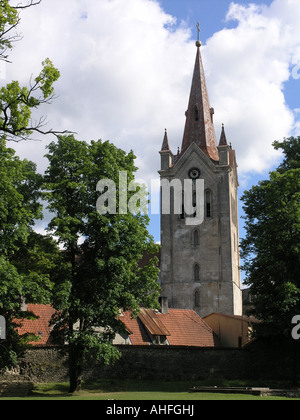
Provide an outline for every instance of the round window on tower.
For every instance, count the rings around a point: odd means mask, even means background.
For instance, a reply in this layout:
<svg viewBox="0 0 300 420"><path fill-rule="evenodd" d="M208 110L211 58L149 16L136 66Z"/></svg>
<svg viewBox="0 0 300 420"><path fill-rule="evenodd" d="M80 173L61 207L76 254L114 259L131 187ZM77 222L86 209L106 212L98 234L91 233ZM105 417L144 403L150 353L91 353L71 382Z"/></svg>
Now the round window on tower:
<svg viewBox="0 0 300 420"><path fill-rule="evenodd" d="M190 169L190 170L188 174L189 178L195 180L195 179L199 179L201 174L200 170L197 168L194 168Z"/></svg>

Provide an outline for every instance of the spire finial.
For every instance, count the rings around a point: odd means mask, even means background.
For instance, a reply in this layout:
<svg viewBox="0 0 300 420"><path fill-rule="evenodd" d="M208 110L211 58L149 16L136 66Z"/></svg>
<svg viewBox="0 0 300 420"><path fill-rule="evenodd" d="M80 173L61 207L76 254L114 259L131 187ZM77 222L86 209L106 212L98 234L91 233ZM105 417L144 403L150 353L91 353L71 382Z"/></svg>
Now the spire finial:
<svg viewBox="0 0 300 420"><path fill-rule="evenodd" d="M196 26L198 31L198 39L196 43L197 48L198 47L201 47L202 43L201 45L200 37L200 33L201 31L199 21L198 21Z"/></svg>

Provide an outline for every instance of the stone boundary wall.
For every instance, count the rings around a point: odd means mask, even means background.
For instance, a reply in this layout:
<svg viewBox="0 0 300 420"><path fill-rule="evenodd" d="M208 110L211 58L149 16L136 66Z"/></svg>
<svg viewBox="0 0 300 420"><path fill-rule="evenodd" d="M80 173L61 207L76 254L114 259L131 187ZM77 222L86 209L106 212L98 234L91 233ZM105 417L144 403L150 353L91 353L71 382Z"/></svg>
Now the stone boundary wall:
<svg viewBox="0 0 300 420"><path fill-rule="evenodd" d="M213 379L290 380L295 366L289 346L275 345L270 346L270 343L259 342L242 349L221 349L176 347L166 346L117 346L123 357L112 366L108 367L98 363L86 370L83 378L87 380L106 379L121 379L180 381ZM20 361L18 368L4 374L0 374L0 381L30 381L35 383L68 382L68 364L67 357L62 355L59 348L34 348L27 351L25 355Z"/></svg>

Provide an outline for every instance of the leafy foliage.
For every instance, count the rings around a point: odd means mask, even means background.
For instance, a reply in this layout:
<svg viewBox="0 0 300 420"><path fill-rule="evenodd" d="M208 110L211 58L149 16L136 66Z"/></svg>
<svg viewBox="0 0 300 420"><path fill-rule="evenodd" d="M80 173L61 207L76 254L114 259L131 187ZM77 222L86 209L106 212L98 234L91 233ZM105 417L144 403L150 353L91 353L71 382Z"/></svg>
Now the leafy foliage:
<svg viewBox="0 0 300 420"><path fill-rule="evenodd" d="M17 25L18 21L18 11L10 5L8 0L2 0L0 4L0 57L3 59L7 59L7 55L5 55L5 51L12 48L12 42L14 38L9 36L8 33Z"/></svg>
<svg viewBox="0 0 300 420"><path fill-rule="evenodd" d="M14 42L19 41L20 37L16 31L16 28L20 21L20 11L36 5L40 4L41 0L29 0L24 3L20 2L16 5L12 5L10 0L1 0L0 7L0 60L8 61L8 56L7 51L12 49Z"/></svg>
<svg viewBox="0 0 300 420"><path fill-rule="evenodd" d="M59 238L65 249L64 255L69 271L65 275L69 286L64 289L68 296L62 293L62 282L59 289L61 302L56 298L56 306L60 311L60 318L56 324L56 330L63 335L63 341L69 342L70 378L72 392L77 389L83 366L91 358L102 358L108 363L120 355L109 343L117 332L124 332L124 325L118 318L120 309L130 309L137 315L140 306L156 307L159 293L157 259L153 258L146 267L142 268L138 264L145 252L153 256L158 250L147 230L148 216L141 214L111 214L101 215L97 212L96 204L99 193L95 190L100 179L109 179L115 182L117 197L119 193L119 171L127 171L129 182L133 180L136 169L134 165L135 154L124 152L108 142L94 141L90 144L78 141L72 136L60 137L59 143L50 143L48 156L50 164L45 176L45 196L49 204L49 209L55 214L49 226L52 234ZM128 194L128 202L134 193Z"/></svg>
<svg viewBox="0 0 300 420"><path fill-rule="evenodd" d="M300 194L300 176L299 143L300 137L273 143L277 149L283 149L285 157L278 170L271 173L269 181L263 181L243 195L247 237L241 242L242 256L245 260L244 268L248 275L247 283L254 298L254 307L253 314L259 319L265 321L260 326L261 333L268 335L289 335L291 330L291 321L293 316L300 313L300 208L299 204Z"/></svg>
<svg viewBox="0 0 300 420"><path fill-rule="evenodd" d="M12 149L7 148L4 140L0 138L0 176L1 180L0 189L0 314L6 319L7 329L7 342L1 343L0 352L0 368L14 362L24 343L23 337L19 337L15 329L14 320L32 317L32 314L22 311L22 303L24 299L29 303L50 303L51 299L53 284L51 280L51 272L55 270L57 259L61 258L60 253L56 244L49 238L42 237L33 231L34 220L42 216L42 208L39 202L42 176L37 174L35 164L26 160L20 160Z"/></svg>
<svg viewBox="0 0 300 420"><path fill-rule="evenodd" d="M54 91L53 84L59 79L60 74L48 57L42 64L42 70L34 79L33 75L30 80L29 86L20 86L19 81L12 81L8 83L0 88L0 133L5 140L16 141L27 140L34 134L50 134L57 135L62 133L55 130L44 130L47 123L45 116L40 117L37 121L33 120L32 115L33 111L39 108L41 104L51 103L54 97ZM16 32L18 24L20 23L20 11L27 8L40 4L41 0L29 0L23 3L21 2L16 5L12 5L10 0L1 0L0 7L0 59L8 62L8 51L13 48L13 43L21 38ZM67 134L68 131L62 132Z"/></svg>
<svg viewBox="0 0 300 420"><path fill-rule="evenodd" d="M31 119L33 109L37 108L44 103L50 103L53 98L53 84L59 79L60 75L59 71L55 68L50 60L46 59L42 64L43 66L42 70L31 85L30 88L20 86L18 81L12 81L0 89L0 130L7 140L12 140L16 141L28 139L34 132L42 134L46 134L50 133L55 134L52 130L46 131L42 131L46 121L42 116L37 123L33 123Z"/></svg>

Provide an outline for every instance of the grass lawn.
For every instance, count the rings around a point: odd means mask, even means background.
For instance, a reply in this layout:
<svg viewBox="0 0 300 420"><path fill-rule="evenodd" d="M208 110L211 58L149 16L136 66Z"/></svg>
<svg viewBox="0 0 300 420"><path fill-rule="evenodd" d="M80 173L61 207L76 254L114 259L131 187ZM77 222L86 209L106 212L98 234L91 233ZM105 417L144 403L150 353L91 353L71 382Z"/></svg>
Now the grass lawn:
<svg viewBox="0 0 300 420"><path fill-rule="evenodd" d="M73 395L68 394L68 383L58 384L37 384L29 397L23 398L21 400L67 400L71 401L82 400L102 400L131 401L192 401L215 400L261 400L265 401L276 400L287 400L287 398L269 397L260 397L249 395L211 394L205 393L189 393L188 391L191 387L196 386L207 385L200 382L177 382L139 381L121 380L105 380L97 382L89 383L84 383L80 393ZM20 400L21 398L0 398L3 400Z"/></svg>

